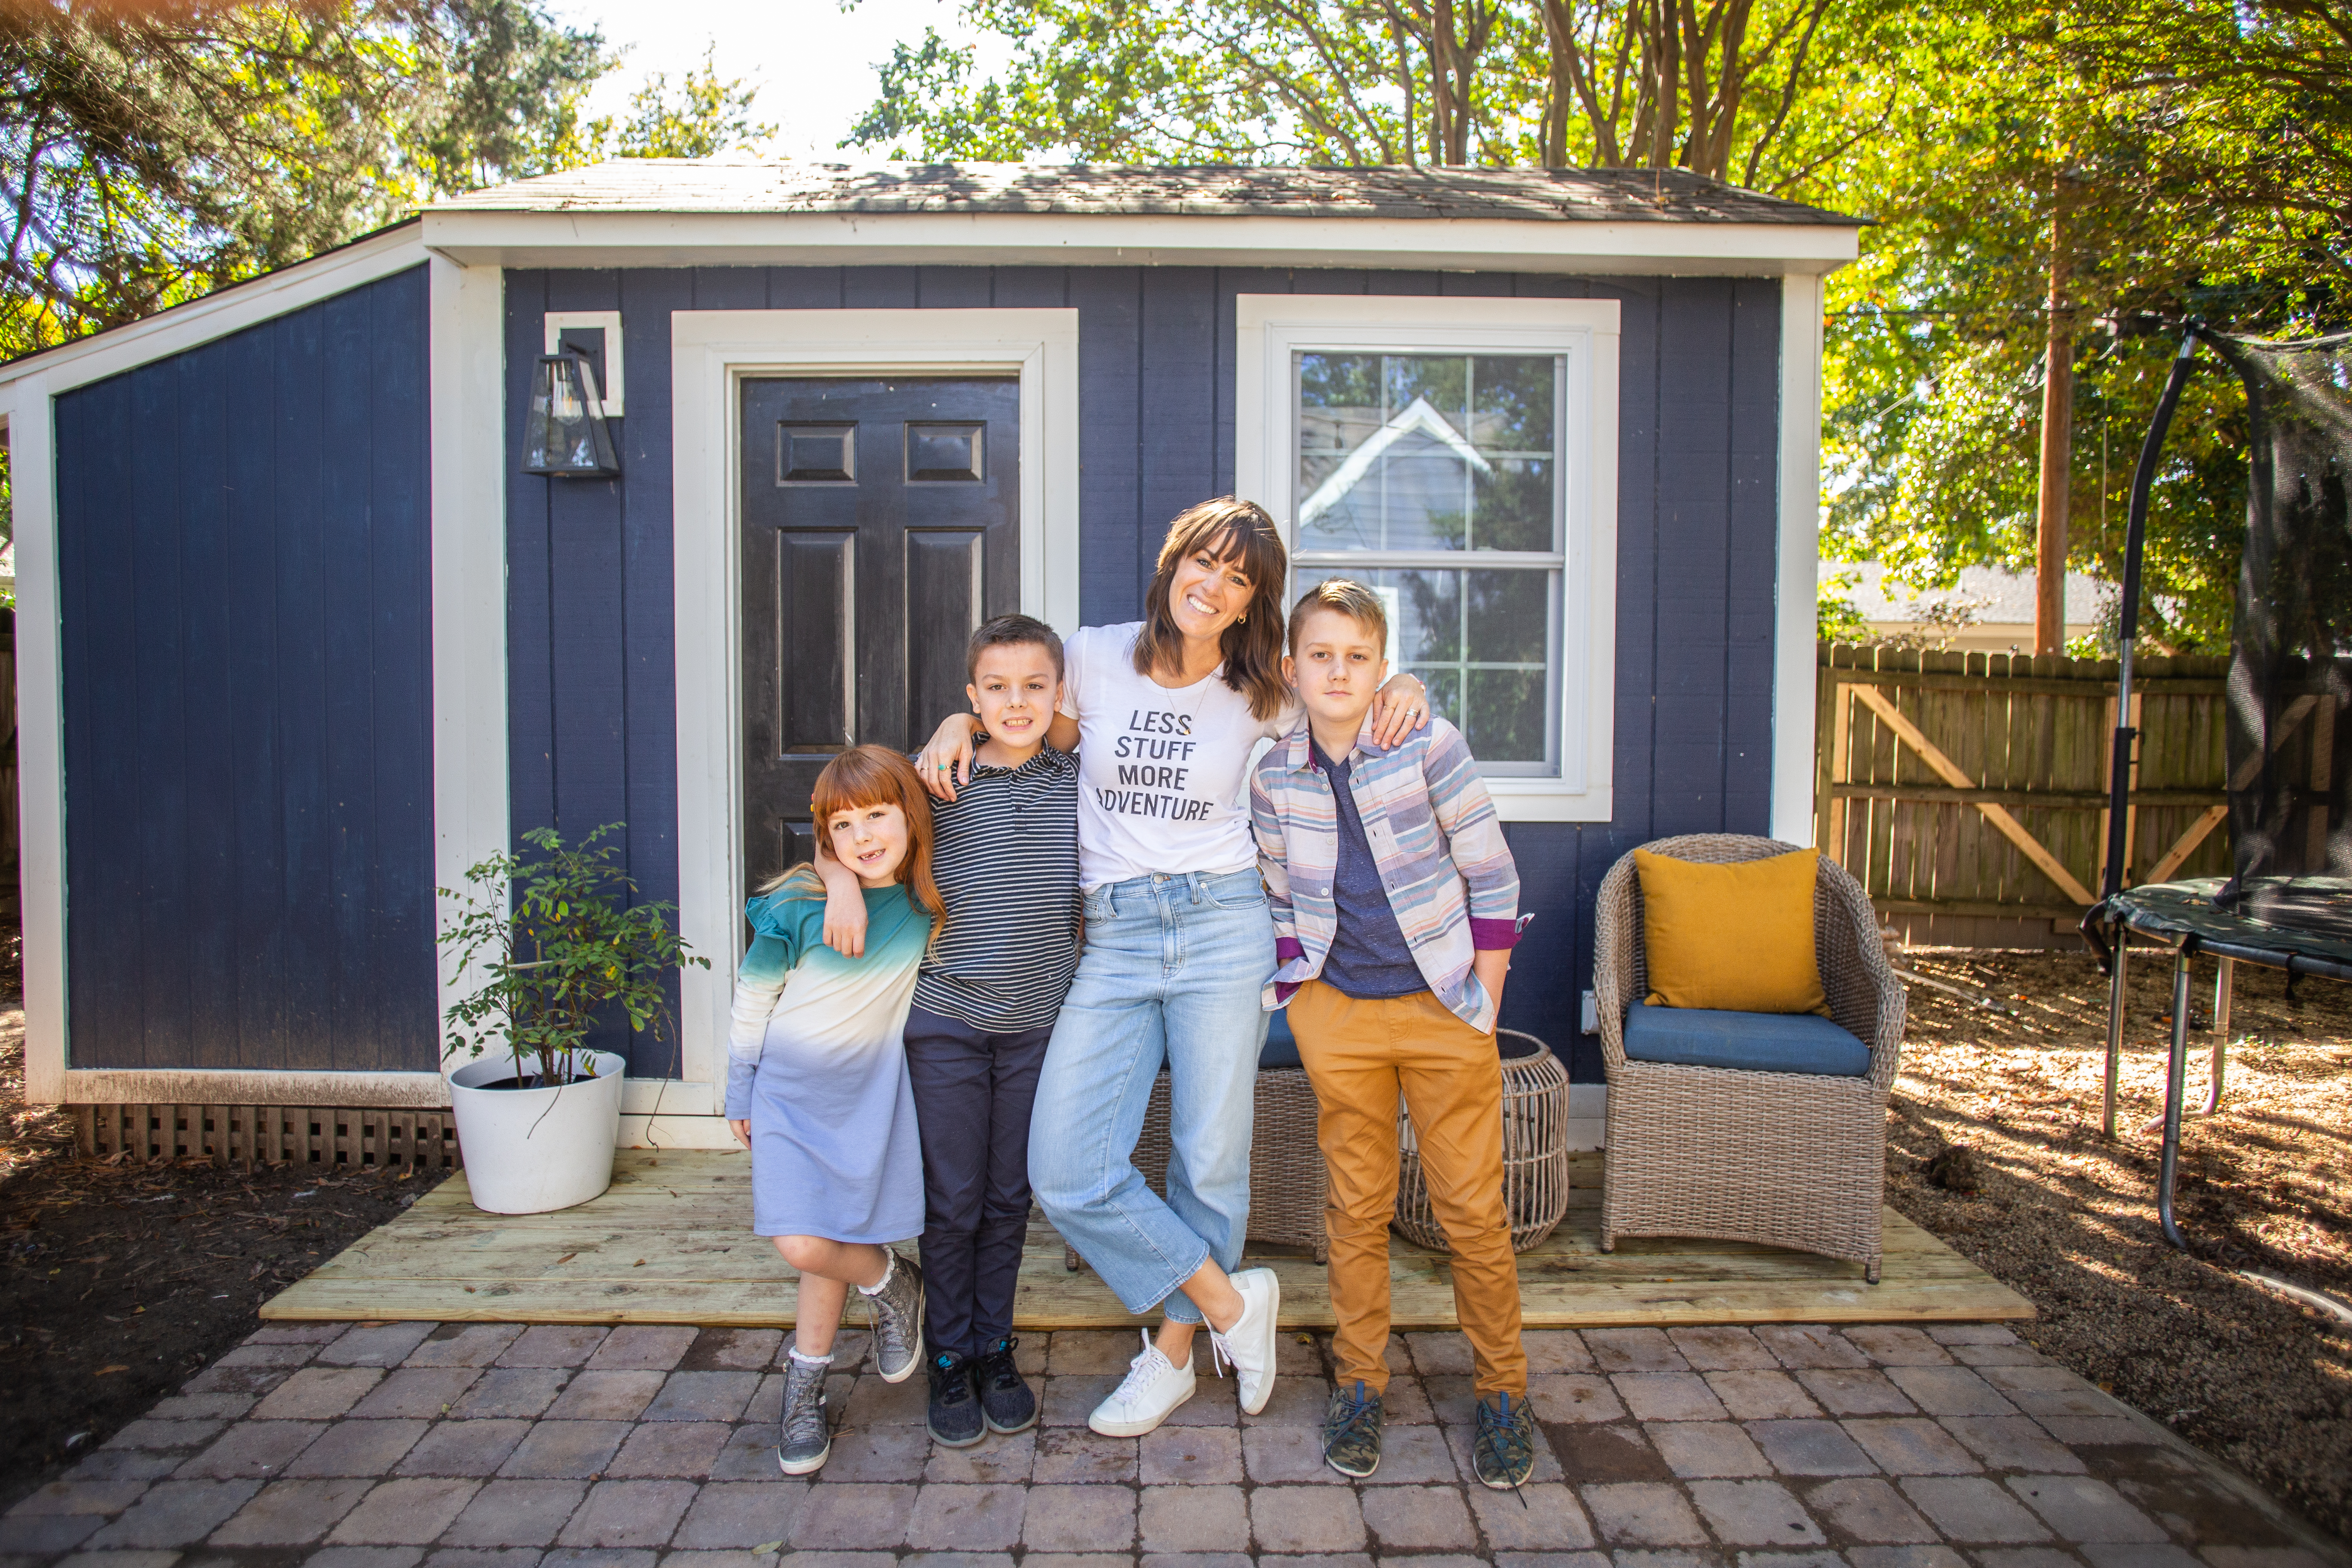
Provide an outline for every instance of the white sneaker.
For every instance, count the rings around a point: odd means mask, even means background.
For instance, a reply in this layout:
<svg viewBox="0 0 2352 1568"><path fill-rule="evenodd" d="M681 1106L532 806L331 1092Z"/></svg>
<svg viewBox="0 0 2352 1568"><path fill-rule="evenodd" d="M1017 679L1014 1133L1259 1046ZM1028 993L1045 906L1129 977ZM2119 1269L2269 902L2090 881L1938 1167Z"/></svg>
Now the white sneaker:
<svg viewBox="0 0 2352 1568"><path fill-rule="evenodd" d="M1144 1351L1130 1362L1130 1370L1122 1384L1092 1412L1087 1424L1097 1434L1119 1437L1140 1436L1155 1429L1166 1417L1193 1395L1195 1382L1191 1357L1181 1369L1171 1364L1146 1331L1142 1334Z"/></svg>
<svg viewBox="0 0 2352 1568"><path fill-rule="evenodd" d="M1272 1270L1262 1268L1244 1270L1231 1276L1231 1285L1244 1298L1244 1310L1231 1331L1222 1333L1212 1331L1213 1353L1234 1366L1237 1374L1239 1400L1243 1412L1253 1415L1264 1410L1274 1387L1276 1356L1276 1328L1280 1294L1279 1280Z"/></svg>

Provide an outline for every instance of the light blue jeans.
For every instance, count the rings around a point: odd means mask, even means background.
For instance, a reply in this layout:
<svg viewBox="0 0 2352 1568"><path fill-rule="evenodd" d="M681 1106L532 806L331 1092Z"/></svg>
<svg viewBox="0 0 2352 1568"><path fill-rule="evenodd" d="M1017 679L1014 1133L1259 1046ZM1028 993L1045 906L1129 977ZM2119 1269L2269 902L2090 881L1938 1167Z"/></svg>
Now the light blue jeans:
<svg viewBox="0 0 2352 1568"><path fill-rule="evenodd" d="M1274 929L1257 873L1254 868L1224 874L1153 874L1089 891L1085 898L1086 945L1080 965L1056 1021L1037 1087L1029 1149L1032 1185L1046 1216L1133 1313L1164 1303L1170 1320L1199 1323L1202 1312L1177 1287L1213 1256L1228 1272L1239 1264L1246 1229L1255 1071L1268 1021L1259 998L1276 966ZM1171 1149L1165 1201L1152 1192L1131 1162L1162 1058L1171 1072Z"/></svg>

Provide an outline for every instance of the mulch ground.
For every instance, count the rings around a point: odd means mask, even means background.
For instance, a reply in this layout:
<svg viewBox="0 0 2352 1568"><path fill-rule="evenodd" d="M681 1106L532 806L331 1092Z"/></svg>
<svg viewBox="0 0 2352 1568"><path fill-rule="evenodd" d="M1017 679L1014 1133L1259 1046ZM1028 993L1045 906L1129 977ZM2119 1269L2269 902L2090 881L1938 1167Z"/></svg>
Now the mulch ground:
<svg viewBox="0 0 2352 1568"><path fill-rule="evenodd" d="M2159 1114L2169 1027L2169 963L2135 956L2116 1142L2101 1136L2107 984L2088 955L1922 950L1904 959L1916 972L1999 997L2017 1012L2008 1016L1913 986L1902 1074L1893 1100L1887 1169L1890 1204L2033 1301L2041 1318L2018 1331L2037 1348L2238 1468L2324 1529L2352 1537L2352 1323L2294 1303L2247 1277L2254 1271L2352 1301L2352 987L2304 979L2291 1002L2280 973L2238 966L2221 1117L2186 1121L2176 1216L2192 1248L2179 1253L2162 1238L2154 1197L2161 1135L2138 1129ZM2192 1003L2188 1109L2202 1103L2213 969L2200 964Z"/></svg>
<svg viewBox="0 0 2352 1568"><path fill-rule="evenodd" d="M2135 964L2132 1022L2123 1071L2123 1138L2109 1145L2099 1134L2105 984L2085 955L1929 951L1905 958L1916 971L2001 998L2014 1014L1997 1013L1914 987L1903 1074L1889 1119L1889 1202L2035 1302L2042 1316L2020 1330L2035 1346L2250 1474L2324 1529L2352 1536L2352 1329L2248 1279L2252 1270L2352 1300L2352 989L2305 981L2292 1003L2274 972L2240 969L2224 1117L2187 1123L2179 1215L2193 1247L2182 1255L2161 1239L2152 1198L2158 1138L2136 1129L2159 1111L2169 979L2155 962ZM255 1329L261 1302L407 1205L432 1178L318 1173L318 1167L230 1170L202 1163L110 1164L75 1158L69 1121L22 1104L22 1012L0 994L0 1354L12 1417L0 1425L0 1509L36 1488ZM2191 1036L2198 1097L2210 1034ZM14 990L6 950L0 949L0 985ZM2210 969L2195 1012L2210 1005Z"/></svg>
<svg viewBox="0 0 2352 1568"><path fill-rule="evenodd" d="M320 1175L320 1167L216 1168L203 1161L113 1164L75 1157L72 1122L56 1109L24 1107L22 1003L0 996L0 1386L8 1390L9 1418L0 1422L0 1510L47 1481L255 1330L260 1303L404 1208L433 1178L398 1179L365 1173Z"/></svg>

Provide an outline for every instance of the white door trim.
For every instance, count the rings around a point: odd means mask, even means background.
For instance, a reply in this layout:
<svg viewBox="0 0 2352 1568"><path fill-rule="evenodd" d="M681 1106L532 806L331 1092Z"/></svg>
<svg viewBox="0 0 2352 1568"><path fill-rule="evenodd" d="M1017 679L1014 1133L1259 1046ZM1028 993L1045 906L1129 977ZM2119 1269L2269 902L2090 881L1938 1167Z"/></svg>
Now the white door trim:
<svg viewBox="0 0 2352 1568"><path fill-rule="evenodd" d="M1072 309L897 310L676 311L671 318L674 428L674 536L680 931L695 951L712 959L712 969L684 971L680 1025L684 1080L722 1094L733 969L741 951L742 863L738 533L738 383L750 374L1016 374L1020 385L1020 605L1067 635L1078 626L1078 312Z"/></svg>

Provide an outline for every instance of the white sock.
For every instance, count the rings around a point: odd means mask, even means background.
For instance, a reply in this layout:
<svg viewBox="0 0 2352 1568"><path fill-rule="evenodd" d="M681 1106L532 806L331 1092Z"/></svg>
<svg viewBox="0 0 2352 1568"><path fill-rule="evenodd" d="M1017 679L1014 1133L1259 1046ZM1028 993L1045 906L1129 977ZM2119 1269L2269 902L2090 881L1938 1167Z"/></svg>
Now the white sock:
<svg viewBox="0 0 2352 1568"><path fill-rule="evenodd" d="M830 1365L834 1359L833 1355L829 1352L822 1356L814 1356L803 1353L796 1344L789 1349L789 1356L794 1363L805 1366L824 1366Z"/></svg>
<svg viewBox="0 0 2352 1568"><path fill-rule="evenodd" d="M882 1279L871 1287L861 1286L856 1287L861 1294L869 1297L877 1295L887 1289L895 1272L896 1253L885 1247L886 1258L886 1270Z"/></svg>

